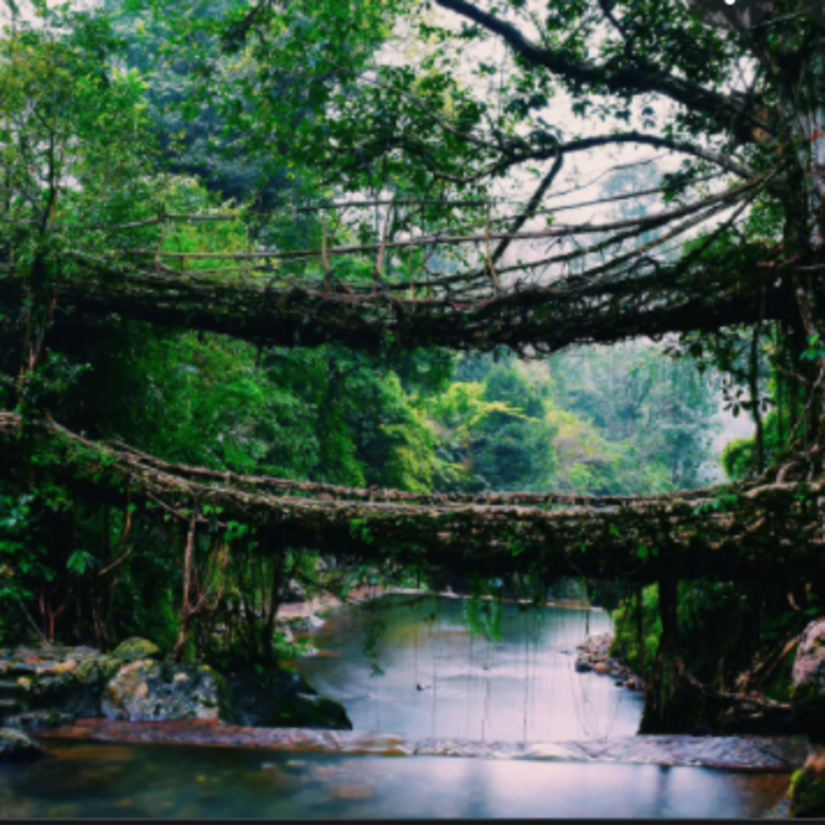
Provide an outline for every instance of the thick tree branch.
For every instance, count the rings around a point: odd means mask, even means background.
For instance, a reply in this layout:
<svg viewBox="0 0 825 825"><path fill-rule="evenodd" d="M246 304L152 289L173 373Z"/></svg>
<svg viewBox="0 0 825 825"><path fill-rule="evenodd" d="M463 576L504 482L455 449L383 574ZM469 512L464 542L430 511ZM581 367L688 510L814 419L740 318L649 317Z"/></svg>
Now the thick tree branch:
<svg viewBox="0 0 825 825"><path fill-rule="evenodd" d="M519 55L534 66L546 68L551 72L572 81L606 89L612 93L624 95L638 95L648 93L662 94L693 111L699 111L727 132L733 125L735 138L741 143L753 142L755 126L764 126L744 102L732 96L728 96L666 73L635 66L604 67L581 61L538 46L510 23L481 9L467 0L436 0L437 4L466 18L499 36Z"/></svg>
<svg viewBox="0 0 825 825"><path fill-rule="evenodd" d="M497 162L466 176L460 176L438 171L438 176L450 182L464 184L476 182L486 177L495 176L523 163L547 160L556 157L558 153L571 154L609 145L638 144L685 154L707 161L742 178L750 178L754 172L730 156L701 147L689 142L668 139L635 131L630 132L593 136L556 144L550 147L510 155Z"/></svg>

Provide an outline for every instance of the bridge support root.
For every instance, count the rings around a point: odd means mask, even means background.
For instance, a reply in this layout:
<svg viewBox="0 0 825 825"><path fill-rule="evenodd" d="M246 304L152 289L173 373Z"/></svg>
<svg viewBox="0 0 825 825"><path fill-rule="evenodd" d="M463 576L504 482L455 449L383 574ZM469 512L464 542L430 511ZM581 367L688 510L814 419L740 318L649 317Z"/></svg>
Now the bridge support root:
<svg viewBox="0 0 825 825"><path fill-rule="evenodd" d="M654 671L646 686L644 706L639 733L644 734L682 733L693 728L707 728L707 715L706 698L701 689L685 675L683 662L678 656L660 651Z"/></svg>
<svg viewBox="0 0 825 825"><path fill-rule="evenodd" d="M688 678L683 660L679 653L677 609L678 608L677 580L668 578L658 582L659 600L659 612L662 624L662 629L655 661L651 673L646 679L644 708L639 733L646 734L680 733L700 722L704 715L705 703L701 687Z"/></svg>

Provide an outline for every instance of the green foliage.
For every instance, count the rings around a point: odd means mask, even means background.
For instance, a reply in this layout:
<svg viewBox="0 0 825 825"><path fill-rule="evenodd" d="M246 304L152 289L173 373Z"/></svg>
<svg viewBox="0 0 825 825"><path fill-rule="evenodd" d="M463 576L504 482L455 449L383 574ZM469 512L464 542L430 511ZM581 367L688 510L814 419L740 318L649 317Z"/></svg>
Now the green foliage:
<svg viewBox="0 0 825 825"><path fill-rule="evenodd" d="M661 621L658 610L658 588L654 585L642 589L642 612L643 634L640 640L637 630L637 619L638 601L636 597L626 600L624 604L615 611L613 615L615 634L611 653L627 664L631 671L643 677L650 673L654 662L661 634Z"/></svg>
<svg viewBox="0 0 825 825"><path fill-rule="evenodd" d="M0 159L4 182L4 222L0 228L0 247L11 247L19 271L30 271L36 260L46 258L56 265L71 269L72 259L57 259L62 251L98 253L106 228L124 222L152 200L157 181L145 173L155 165L154 147L143 97L145 86L136 72L118 70L111 61L120 44L105 16L56 10L49 15L49 25L41 28L20 20L16 36L0 39L0 84L4 90L0 103ZM21 231L27 225L36 231Z"/></svg>
<svg viewBox="0 0 825 825"><path fill-rule="evenodd" d="M487 640L493 642L501 639L501 631L502 607L500 602L482 595L490 588L476 582L471 597L462 601L463 616L466 624L471 633L482 636Z"/></svg>
<svg viewBox="0 0 825 825"><path fill-rule="evenodd" d="M538 390L516 366L503 364L492 367L485 377L484 383L455 383L442 395L431 400L429 408L440 437L439 453L453 470L452 478L447 477L447 487L453 489L530 489L544 485L552 469L554 457L552 446L554 431L545 418L545 404Z"/></svg>
<svg viewBox="0 0 825 825"><path fill-rule="evenodd" d="M69 557L67 563L67 569L76 573L82 576L86 570L94 566L96 561L95 557L90 553L84 550L75 550Z"/></svg>
<svg viewBox="0 0 825 825"><path fill-rule="evenodd" d="M644 493L702 486L710 458L709 446L715 425L711 420L716 411L713 384L706 380L685 360L673 360L664 356L661 348L634 342L608 348L594 347L556 356L549 362L554 380L553 401L560 408L557 444L562 469L568 475L559 479L561 488L602 493Z"/></svg>
<svg viewBox="0 0 825 825"><path fill-rule="evenodd" d="M0 624L0 633L4 638L8 632L20 632L23 615L18 614L20 610L25 611L27 602L32 599L40 582L51 580L53 573L45 562L45 548L39 543L35 528L34 495L28 494L17 497L3 492L8 488L4 485L0 490L0 602L11 608L13 612L4 611Z"/></svg>
<svg viewBox="0 0 825 825"><path fill-rule="evenodd" d="M768 583L735 584L708 580L679 583L677 603L678 648L689 673L704 683L725 690L744 674L753 670L758 662L772 663L790 640L822 609L816 596L805 590L800 597L800 609L789 609L787 595ZM632 671L643 676L651 673L661 637L661 626L657 585L652 585L642 590L642 609L643 643L639 640L637 595L627 596L613 615L615 634L612 653L628 665ZM771 698L784 702L789 701L790 675L794 657L788 656L766 672L766 677L752 684Z"/></svg>
<svg viewBox="0 0 825 825"><path fill-rule="evenodd" d="M722 466L730 479L739 479L752 475L757 465L757 455L756 438L754 437L733 439L725 445L721 456ZM765 416L763 425L765 457L768 463L780 458L786 446L786 442L790 429L787 411L774 409Z"/></svg>
<svg viewBox="0 0 825 825"><path fill-rule="evenodd" d="M668 359L658 347L641 344L616 345L609 351L592 347L554 356L547 365L519 365L510 359L464 357L459 361L457 377L466 379L431 401L430 409L442 438L441 453L461 474L455 486L461 489L540 489L574 493L606 494L663 492L681 487L700 487L710 464L711 417L716 411L712 384L694 373L687 362Z"/></svg>

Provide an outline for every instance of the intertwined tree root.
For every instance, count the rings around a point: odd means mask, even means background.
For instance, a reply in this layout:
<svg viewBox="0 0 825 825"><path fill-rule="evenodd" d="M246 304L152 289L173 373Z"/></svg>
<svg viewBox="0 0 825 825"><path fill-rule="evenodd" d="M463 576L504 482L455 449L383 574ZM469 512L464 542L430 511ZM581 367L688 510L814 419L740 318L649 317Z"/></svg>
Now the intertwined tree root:
<svg viewBox="0 0 825 825"><path fill-rule="evenodd" d="M69 432L53 422L23 425L18 415L0 412L0 453L8 475L26 451L38 451L38 462L28 462L29 472L44 473L84 495L119 506L139 505L138 517L165 516L202 526L240 522L256 527L260 552L279 552L288 547L320 549L372 561L440 567L492 576L524 572L549 581L567 574L651 584L666 577L688 580L706 576L727 580L820 581L825 573L822 515L824 478L787 481L787 468L779 481L764 477L755 482L651 496L566 496L553 493L425 494L394 490L360 489L258 476L247 476L166 462L119 443L95 443Z"/></svg>

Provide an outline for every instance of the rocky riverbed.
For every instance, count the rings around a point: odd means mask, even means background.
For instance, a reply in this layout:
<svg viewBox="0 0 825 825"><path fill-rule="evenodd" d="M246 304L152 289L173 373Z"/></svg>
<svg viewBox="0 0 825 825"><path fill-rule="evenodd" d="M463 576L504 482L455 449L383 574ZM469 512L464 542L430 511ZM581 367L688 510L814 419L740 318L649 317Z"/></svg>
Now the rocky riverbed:
<svg viewBox="0 0 825 825"><path fill-rule="evenodd" d="M73 725L49 731L46 741L68 739L126 743L161 743L212 747L225 746L255 749L386 756L455 756L484 758L648 764L672 767L687 766L746 771L790 772L804 762L808 744L803 737L697 737L670 735L624 737L543 743L535 742L482 742L457 738L437 738L412 739L390 734L369 734L364 732L253 728L225 725L199 720L148 723L138 726L102 719L79 721Z"/></svg>

